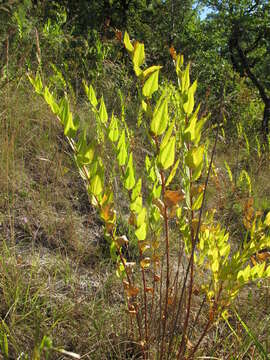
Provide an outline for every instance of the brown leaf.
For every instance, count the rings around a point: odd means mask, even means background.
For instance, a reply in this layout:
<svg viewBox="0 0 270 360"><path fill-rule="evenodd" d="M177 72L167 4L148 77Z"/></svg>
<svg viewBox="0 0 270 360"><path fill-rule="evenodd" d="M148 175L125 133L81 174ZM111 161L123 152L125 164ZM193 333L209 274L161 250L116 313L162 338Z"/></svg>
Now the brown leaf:
<svg viewBox="0 0 270 360"><path fill-rule="evenodd" d="M165 192L164 201L165 205L170 208L171 207L175 206L177 204L181 201L184 200L184 195L182 191L180 190L176 191L170 190L166 190Z"/></svg>
<svg viewBox="0 0 270 360"><path fill-rule="evenodd" d="M129 286L126 290L128 298L129 297L136 297L139 292L139 288L133 286Z"/></svg>
<svg viewBox="0 0 270 360"><path fill-rule="evenodd" d="M128 244L129 241L128 240L126 236L124 235L120 237L116 237L115 242L116 243L118 247L120 247L124 245Z"/></svg>
<svg viewBox="0 0 270 360"><path fill-rule="evenodd" d="M176 52L175 48L172 46L171 46L169 50L170 52L170 54L174 61L175 60L176 60L177 55Z"/></svg>
<svg viewBox="0 0 270 360"><path fill-rule="evenodd" d="M264 251L257 253L256 256L257 259L263 262L270 258L270 252L268 251Z"/></svg>
<svg viewBox="0 0 270 360"><path fill-rule="evenodd" d="M144 258L143 261L142 259L140 263L141 267L142 268L144 269L149 267L151 263L151 259L148 257Z"/></svg>

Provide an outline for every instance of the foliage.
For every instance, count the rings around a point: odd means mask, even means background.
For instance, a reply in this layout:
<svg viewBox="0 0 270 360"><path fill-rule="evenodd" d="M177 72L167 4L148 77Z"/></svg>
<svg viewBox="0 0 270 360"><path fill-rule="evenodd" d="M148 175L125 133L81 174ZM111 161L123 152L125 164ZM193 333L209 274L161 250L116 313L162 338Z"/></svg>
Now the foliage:
<svg viewBox="0 0 270 360"><path fill-rule="evenodd" d="M58 99L48 87L44 85L38 71L35 78L28 76L35 89L45 100L62 125L81 176L84 180L90 201L97 209L104 224L104 232L109 244L111 256L116 265L116 273L122 281L130 321L129 336L134 341L139 343L141 356L146 359L154 356L158 358L192 358L201 347L203 339L214 324L227 314L228 309L238 293L245 285L270 276L270 267L264 260L260 263L254 261L252 267L248 262L253 255L262 251L270 245L270 239L265 230L269 225L269 215L264 221L252 211L252 202L246 209L249 237L244 238L242 249L234 250L229 241L229 234L214 219L214 209L204 213L205 197L218 135L218 129L212 156L208 158L207 149L201 140L202 130L207 118L198 118L200 105L195 107L194 97L198 81L190 82L190 63L185 68L183 55L172 54L179 86L159 84L160 66L145 67L144 43L131 41L127 33L124 34L124 44L132 62L134 71L140 84L141 120L149 139L149 155L145 155L145 172L141 177L136 170L132 133L123 117L119 119L114 112L108 113L103 96L98 98L92 86L84 85L95 123L83 125L78 115L73 116L67 96ZM125 234L119 234L116 224L118 215L115 208L111 175L104 163L104 150L109 142L114 156L114 163L118 168L118 175L129 204L129 224L137 240L139 259L131 263L126 257L124 251L130 241ZM242 172L238 180L250 189L250 180L247 172ZM195 328L203 313L208 313L207 319L199 331ZM95 126L96 137L90 137L89 128ZM199 311L192 316L197 301L199 301ZM173 230L175 223L178 231L176 236Z"/></svg>

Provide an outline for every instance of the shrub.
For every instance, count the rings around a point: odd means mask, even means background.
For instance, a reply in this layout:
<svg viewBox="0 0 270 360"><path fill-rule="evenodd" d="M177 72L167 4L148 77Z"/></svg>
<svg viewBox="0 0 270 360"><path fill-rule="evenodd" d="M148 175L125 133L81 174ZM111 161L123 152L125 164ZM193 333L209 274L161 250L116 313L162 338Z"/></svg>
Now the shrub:
<svg viewBox="0 0 270 360"><path fill-rule="evenodd" d="M140 87L139 125L143 127L149 141L145 146L144 169L137 170L135 164L136 155L134 149L136 141L123 116L108 113L103 96L98 99L92 86L84 84L94 121L86 124L72 114L67 97L57 99L48 87L44 86L39 71L34 77L28 76L37 93L42 95L62 125L91 202L97 209L104 224L104 231L110 250L111 258L115 262L117 275L122 281L129 323L128 337L138 345L134 349L135 355L144 358L190 359L198 352L203 352L203 339L218 320L227 316L229 307L241 289L247 284L270 276L270 268L265 262L248 264L251 256L270 245L270 239L264 230L270 225L270 213L263 221L256 215L249 217L249 234L240 250L232 250L229 235L214 218L214 209L204 212L206 192L219 130L217 126L215 142L211 156L208 156L206 147L201 139L202 129L208 117L198 119L200 104L196 108L194 98L197 82L190 83L189 64L184 68L184 58L171 50L178 82L177 86L171 83L159 84L160 66L144 67L145 59L144 44L131 41L125 32L124 44L131 58ZM138 257L132 262L125 258L129 240L126 234L120 234L117 225L118 214L114 201L113 176L118 177L128 203L128 221L130 231L136 239ZM111 160L106 159L108 146L113 156ZM119 168L116 174L113 169L115 165Z"/></svg>

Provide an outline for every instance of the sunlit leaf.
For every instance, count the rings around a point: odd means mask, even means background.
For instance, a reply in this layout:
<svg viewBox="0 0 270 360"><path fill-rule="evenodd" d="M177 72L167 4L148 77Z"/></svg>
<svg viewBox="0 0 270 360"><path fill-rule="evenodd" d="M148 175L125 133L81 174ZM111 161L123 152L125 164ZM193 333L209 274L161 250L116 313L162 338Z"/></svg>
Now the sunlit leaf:
<svg viewBox="0 0 270 360"><path fill-rule="evenodd" d="M124 37L124 43L125 47L130 54L133 52L134 48L130 40L129 36L127 32L125 32Z"/></svg>
<svg viewBox="0 0 270 360"><path fill-rule="evenodd" d="M153 116L150 126L152 132L156 135L160 135L166 130L168 121L168 100L165 98L164 100L159 102L156 107Z"/></svg>
<svg viewBox="0 0 270 360"><path fill-rule="evenodd" d="M135 234L138 240L145 240L146 236L146 223L143 223L135 232Z"/></svg>
<svg viewBox="0 0 270 360"><path fill-rule="evenodd" d="M164 169L166 169L173 165L175 156L175 136L173 136L169 141L165 147L161 150L159 157L159 161L161 165Z"/></svg>
<svg viewBox="0 0 270 360"><path fill-rule="evenodd" d="M112 113L111 121L109 127L109 132L108 136L109 138L112 142L116 142L118 140L119 136L118 122L116 117Z"/></svg>
<svg viewBox="0 0 270 360"><path fill-rule="evenodd" d="M172 190L166 190L165 193L164 198L164 202L167 207L172 207L177 204L181 201L184 200L185 196L181 190L174 191Z"/></svg>
<svg viewBox="0 0 270 360"><path fill-rule="evenodd" d="M99 115L101 122L106 123L108 119L108 116L106 108L103 97L101 98L101 102L99 110Z"/></svg>
<svg viewBox="0 0 270 360"><path fill-rule="evenodd" d="M145 97L147 97L151 98L153 93L158 90L158 80L159 72L158 70L154 72L153 72L146 81L144 85L142 90Z"/></svg>

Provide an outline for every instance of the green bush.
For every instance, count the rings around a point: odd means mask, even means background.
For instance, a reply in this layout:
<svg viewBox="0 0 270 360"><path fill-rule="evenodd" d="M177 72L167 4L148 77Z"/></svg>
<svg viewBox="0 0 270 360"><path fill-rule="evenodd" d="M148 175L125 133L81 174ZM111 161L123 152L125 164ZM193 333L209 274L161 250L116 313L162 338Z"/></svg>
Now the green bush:
<svg viewBox="0 0 270 360"><path fill-rule="evenodd" d="M170 83L159 84L160 66L145 67L144 44L131 41L125 32L124 44L131 59L139 85L139 97L141 105L139 110L138 123L145 130L148 141L144 150L143 169L136 165L136 143L140 143L129 127L124 116L119 117L113 112L109 114L103 96L98 98L92 86L84 84L92 115L92 121L87 123L81 121L78 115L73 116L67 96L58 99L48 87L44 85L38 71L35 77L28 76L37 93L42 95L63 126L65 135L69 143L80 174L84 181L90 202L95 206L104 224L104 231L117 274L122 281L127 313L129 318L128 340L136 343L133 355L140 356L145 359L151 358L192 359L195 353L203 353L203 340L215 323L227 317L230 306L241 289L247 284L270 276L270 266L264 262L255 264L251 267L248 263L252 255L270 246L270 238L264 230L270 225L270 213L263 222L258 216L249 217L249 241L244 240L242 249L236 250L231 246L229 234L214 218L214 209L205 212L205 198L219 131L218 126L212 153L210 158L201 133L208 117L198 118L200 106L195 107L196 81L191 84L189 63L185 68L183 56L172 53L178 82L177 87ZM114 199L114 180L115 176L127 202L129 231L135 239L139 255L130 262L125 255L129 242L127 234L120 233L117 226L119 214ZM112 155L108 160L108 150Z"/></svg>

